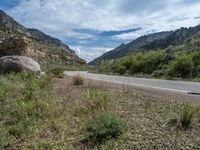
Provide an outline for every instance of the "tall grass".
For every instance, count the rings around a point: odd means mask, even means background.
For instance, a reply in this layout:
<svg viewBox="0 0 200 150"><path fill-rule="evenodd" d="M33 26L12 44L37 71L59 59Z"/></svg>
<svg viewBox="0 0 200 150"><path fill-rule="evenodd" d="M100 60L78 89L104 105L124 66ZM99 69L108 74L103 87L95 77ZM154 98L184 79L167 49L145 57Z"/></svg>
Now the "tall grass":
<svg viewBox="0 0 200 150"><path fill-rule="evenodd" d="M0 148L11 147L12 143L17 139L19 141L23 141L25 137L31 135L31 133L35 132L37 126L40 120L44 118L49 116L48 103L47 101L52 97L50 93L51 89L50 81L52 81L47 77L42 79L38 79L33 73L27 72L29 73L17 74L9 74L0 77L0 116L1 120L0 127L1 136L0 143Z"/></svg>
<svg viewBox="0 0 200 150"><path fill-rule="evenodd" d="M181 124L183 128L188 128L191 124L192 120L194 116L199 110L199 108L191 105L191 104L187 102L186 101L183 105L182 111L180 117Z"/></svg>

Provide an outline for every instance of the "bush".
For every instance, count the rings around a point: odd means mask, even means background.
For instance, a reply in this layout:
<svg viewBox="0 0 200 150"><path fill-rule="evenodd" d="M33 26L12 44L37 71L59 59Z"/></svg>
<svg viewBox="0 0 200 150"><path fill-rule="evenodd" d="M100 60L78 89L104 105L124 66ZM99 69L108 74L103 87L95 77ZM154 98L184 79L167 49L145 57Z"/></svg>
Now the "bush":
<svg viewBox="0 0 200 150"><path fill-rule="evenodd" d="M84 81L83 76L82 78L79 74L73 77L73 85L83 85L84 83Z"/></svg>
<svg viewBox="0 0 200 150"><path fill-rule="evenodd" d="M108 96L109 95L107 95L104 93L99 91L99 92L95 90L90 90L87 96L87 100L85 102L88 112L89 111L93 113L96 111L107 111L110 105L110 100Z"/></svg>
<svg viewBox="0 0 200 150"><path fill-rule="evenodd" d="M64 69L62 68L54 68L50 70L46 73L49 74L53 74L53 76L59 78L63 78L64 76Z"/></svg>
<svg viewBox="0 0 200 150"><path fill-rule="evenodd" d="M165 52L161 51L150 51L152 52L147 52L143 53L139 52L131 56L126 56L115 60L105 61L100 65L100 72L107 73L116 73L121 75L126 74L135 74L139 73L150 74L154 72L152 71L159 70L164 64L168 63L168 60L166 59L167 55Z"/></svg>
<svg viewBox="0 0 200 150"><path fill-rule="evenodd" d="M192 73L193 63L190 57L191 56L185 55L181 55L183 56L179 56L173 61L168 65L168 73L171 77L175 77L188 78L192 77Z"/></svg>
<svg viewBox="0 0 200 150"><path fill-rule="evenodd" d="M165 74L165 70L155 70L152 74L152 76L156 78L160 78L164 76L165 76L166 72Z"/></svg>
<svg viewBox="0 0 200 150"><path fill-rule="evenodd" d="M184 128L188 128L190 126L193 116L200 110L196 107L191 105L187 102L186 101L183 105L183 106L180 119L181 123L181 126Z"/></svg>
<svg viewBox="0 0 200 150"><path fill-rule="evenodd" d="M107 140L111 138L115 138L119 136L123 132L125 125L123 121L120 118L106 114L100 113L91 120L88 122L86 130L86 136L88 137L87 140L96 143L103 143Z"/></svg>

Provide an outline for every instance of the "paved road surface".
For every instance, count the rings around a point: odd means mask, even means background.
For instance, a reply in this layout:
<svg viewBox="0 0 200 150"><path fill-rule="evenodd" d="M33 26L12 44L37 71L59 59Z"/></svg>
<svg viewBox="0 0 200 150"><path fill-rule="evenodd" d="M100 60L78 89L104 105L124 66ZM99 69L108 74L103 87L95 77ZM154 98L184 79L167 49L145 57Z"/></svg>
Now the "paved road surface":
<svg viewBox="0 0 200 150"><path fill-rule="evenodd" d="M137 78L131 77L115 76L98 74L94 74L85 72L69 71L65 71L64 74L69 76L73 76L79 74L85 78L94 80L111 82L113 83L117 83L126 85L130 85L139 87L155 89L160 90L164 90L174 92L184 93L191 94L195 94L200 95L200 83L191 82L179 81L160 80L156 79Z"/></svg>

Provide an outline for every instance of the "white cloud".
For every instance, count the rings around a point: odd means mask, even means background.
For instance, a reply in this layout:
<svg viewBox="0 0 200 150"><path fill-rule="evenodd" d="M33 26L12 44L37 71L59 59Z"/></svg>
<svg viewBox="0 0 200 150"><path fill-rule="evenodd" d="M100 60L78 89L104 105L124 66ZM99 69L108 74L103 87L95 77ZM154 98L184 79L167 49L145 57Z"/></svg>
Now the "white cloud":
<svg viewBox="0 0 200 150"><path fill-rule="evenodd" d="M113 49L114 48L102 47L90 47L92 48L81 46L82 45L79 45L75 46L70 46L74 51L75 49L76 55L77 53L80 57L85 58L86 61L89 62L93 60L95 58L100 56L104 53L109 51Z"/></svg>

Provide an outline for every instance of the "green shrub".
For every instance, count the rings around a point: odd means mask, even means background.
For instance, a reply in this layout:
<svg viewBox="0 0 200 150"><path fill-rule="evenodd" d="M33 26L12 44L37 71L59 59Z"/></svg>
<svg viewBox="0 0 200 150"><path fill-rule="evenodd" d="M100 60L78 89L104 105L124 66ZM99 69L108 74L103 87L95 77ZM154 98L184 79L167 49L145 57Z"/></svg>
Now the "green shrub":
<svg viewBox="0 0 200 150"><path fill-rule="evenodd" d="M55 77L59 78L63 78L64 76L64 69L62 68L54 68L50 70L46 73L49 74L51 74Z"/></svg>
<svg viewBox="0 0 200 150"><path fill-rule="evenodd" d="M108 96L108 95L105 94L105 93L95 90L91 90L88 92L87 99L86 101L85 101L87 109L91 112L98 111L107 111L110 105L109 102L110 104L110 100Z"/></svg>
<svg viewBox="0 0 200 150"><path fill-rule="evenodd" d="M194 82L200 82L200 77L197 77L192 80Z"/></svg>
<svg viewBox="0 0 200 150"><path fill-rule="evenodd" d="M198 51L196 51L191 54L191 55L194 66L193 69L193 75L192 73L193 77L194 77L198 78L200 75L200 52Z"/></svg>
<svg viewBox="0 0 200 150"><path fill-rule="evenodd" d="M152 74L152 76L156 78L160 78L164 76L165 74L165 70L155 70Z"/></svg>
<svg viewBox="0 0 200 150"><path fill-rule="evenodd" d="M182 127L184 128L188 128L190 126L193 116L200 110L196 107L191 105L187 102L186 101L183 105L183 107L181 113L180 119Z"/></svg>
<svg viewBox="0 0 200 150"><path fill-rule="evenodd" d="M168 73L171 77L175 77L188 78L192 77L193 62L192 61L190 56L186 55L181 55L183 56L178 56L174 61L170 62L170 64L168 66Z"/></svg>
<svg viewBox="0 0 200 150"><path fill-rule="evenodd" d="M125 75L144 74L152 74L153 77L157 78L164 77L169 79L176 78L198 78L200 75L200 52L198 51L182 51L183 47L182 46L177 49L171 49L155 51L135 52L132 55L112 60L107 60L102 62L99 68L100 73L115 74Z"/></svg>
<svg viewBox="0 0 200 150"><path fill-rule="evenodd" d="M97 115L92 119L88 122L86 129L86 136L88 137L87 140L96 143L103 143L111 138L115 138L122 134L123 130L124 130L125 126L124 122L118 117L113 116L103 113L101 113Z"/></svg>
<svg viewBox="0 0 200 150"><path fill-rule="evenodd" d="M168 60L166 59L167 55L164 51L150 51L152 52L147 52L143 53L139 52L134 54L130 56L126 56L115 60L105 61L100 65L100 72L105 73L116 73L121 75L129 73L130 74L135 74L139 73L150 74L155 70L159 70L164 64L168 63Z"/></svg>
<svg viewBox="0 0 200 150"><path fill-rule="evenodd" d="M79 75L74 76L72 80L73 80L73 85L83 85L84 83L84 78L78 74Z"/></svg>

